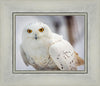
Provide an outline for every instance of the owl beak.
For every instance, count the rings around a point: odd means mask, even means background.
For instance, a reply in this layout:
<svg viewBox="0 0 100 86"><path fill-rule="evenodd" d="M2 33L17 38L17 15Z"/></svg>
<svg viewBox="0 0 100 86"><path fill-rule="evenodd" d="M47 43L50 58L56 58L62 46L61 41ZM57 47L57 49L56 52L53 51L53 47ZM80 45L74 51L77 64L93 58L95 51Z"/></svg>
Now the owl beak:
<svg viewBox="0 0 100 86"><path fill-rule="evenodd" d="M37 41L37 34L35 34L35 38Z"/></svg>

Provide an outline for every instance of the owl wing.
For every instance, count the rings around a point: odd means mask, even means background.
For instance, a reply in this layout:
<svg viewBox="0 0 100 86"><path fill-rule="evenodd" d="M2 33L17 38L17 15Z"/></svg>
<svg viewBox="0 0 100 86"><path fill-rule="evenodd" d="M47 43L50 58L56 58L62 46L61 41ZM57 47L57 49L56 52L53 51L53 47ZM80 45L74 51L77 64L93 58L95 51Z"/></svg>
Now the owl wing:
<svg viewBox="0 0 100 86"><path fill-rule="evenodd" d="M20 48L20 52L23 60L27 67L29 64L29 63L26 55L21 45Z"/></svg>
<svg viewBox="0 0 100 86"><path fill-rule="evenodd" d="M60 70L77 70L77 68L75 64L75 60L73 47L70 45L70 43L64 40L62 40L60 41L55 43L50 46L49 51L50 56L54 62Z"/></svg>

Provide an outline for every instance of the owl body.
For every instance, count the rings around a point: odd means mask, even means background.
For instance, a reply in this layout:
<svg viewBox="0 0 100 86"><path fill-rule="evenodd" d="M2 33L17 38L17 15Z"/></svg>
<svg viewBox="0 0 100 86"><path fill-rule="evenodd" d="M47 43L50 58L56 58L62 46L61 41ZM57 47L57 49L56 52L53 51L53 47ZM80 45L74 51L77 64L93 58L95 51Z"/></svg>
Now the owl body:
<svg viewBox="0 0 100 86"><path fill-rule="evenodd" d="M48 38L50 39L49 40L45 38L41 39L43 40L39 39L35 40L35 39L28 38L28 39L23 40L22 44L22 48L23 48L25 53L27 54L27 58L30 64L32 65L36 64L36 67L40 69L45 69L50 70L48 69L53 69L57 68L57 67L54 62L50 57L49 51L49 47L55 42L51 40L53 39Z"/></svg>
<svg viewBox="0 0 100 86"><path fill-rule="evenodd" d="M83 60L79 57L77 53L75 53L73 48L70 44L70 43L63 39L63 37L59 35L52 32L51 32L50 28L46 25L42 23L38 23L34 24L31 24L23 30L22 39L21 50L21 54L23 58L24 63L28 66L28 65L32 65L37 70L54 70L52 69L57 70L77 70L77 64L81 63L80 64L80 65L83 64Z"/></svg>

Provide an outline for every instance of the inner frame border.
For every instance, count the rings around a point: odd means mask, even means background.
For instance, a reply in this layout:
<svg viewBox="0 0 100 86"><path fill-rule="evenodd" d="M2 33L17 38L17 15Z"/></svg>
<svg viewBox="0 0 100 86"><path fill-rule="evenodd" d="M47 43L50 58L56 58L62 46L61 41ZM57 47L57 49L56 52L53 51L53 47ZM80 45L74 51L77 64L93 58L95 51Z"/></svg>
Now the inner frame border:
<svg viewBox="0 0 100 86"><path fill-rule="evenodd" d="M12 12L12 73L15 74L87 74L88 72L88 13L86 12ZM84 59L85 63L84 66L84 70L70 71L38 71L34 70L36 71L30 70L16 70L16 16L84 16L84 57L85 55Z"/></svg>

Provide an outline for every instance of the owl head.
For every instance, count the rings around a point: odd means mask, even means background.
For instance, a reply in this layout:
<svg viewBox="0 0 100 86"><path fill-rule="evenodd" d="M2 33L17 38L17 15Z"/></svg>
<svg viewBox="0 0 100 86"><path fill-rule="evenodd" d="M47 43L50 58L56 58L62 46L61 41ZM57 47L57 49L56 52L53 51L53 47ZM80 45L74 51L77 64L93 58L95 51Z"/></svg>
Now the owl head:
<svg viewBox="0 0 100 86"><path fill-rule="evenodd" d="M43 38L50 37L51 30L50 29L46 24L39 22L38 22L34 24L32 23L26 26L23 31L22 35L22 39L32 38L34 40L42 39Z"/></svg>

